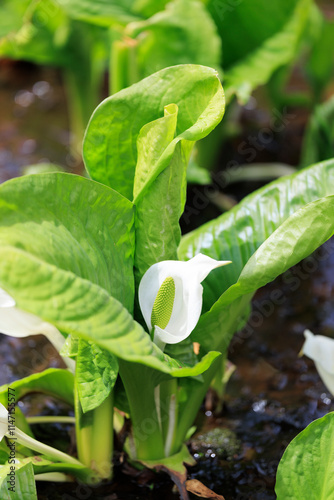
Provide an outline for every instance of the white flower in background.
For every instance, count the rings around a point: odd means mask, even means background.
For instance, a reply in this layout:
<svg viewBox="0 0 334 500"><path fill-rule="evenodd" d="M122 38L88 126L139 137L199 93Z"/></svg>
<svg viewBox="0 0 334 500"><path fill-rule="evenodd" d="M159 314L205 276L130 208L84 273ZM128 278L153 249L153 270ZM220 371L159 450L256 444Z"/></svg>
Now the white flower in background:
<svg viewBox="0 0 334 500"><path fill-rule="evenodd" d="M32 335L41 334L45 335L58 351L60 351L65 341L65 339L58 329L49 323L30 313L24 311L16 307L15 300L2 289L0 287L0 333L19 338L26 337ZM69 368L73 369L74 365L72 360L63 358Z"/></svg>
<svg viewBox="0 0 334 500"><path fill-rule="evenodd" d="M0 403L0 442L8 431L8 412L4 406Z"/></svg>
<svg viewBox="0 0 334 500"><path fill-rule="evenodd" d="M306 339L301 351L301 353L307 356L314 361L317 370L324 383L330 392L334 395L334 339L320 335L315 335L309 330L305 330L304 335Z"/></svg>
<svg viewBox="0 0 334 500"><path fill-rule="evenodd" d="M151 266L143 276L139 286L139 302L144 318L149 330L154 336L153 341L163 349L164 344L173 344L178 343L187 338L195 327L201 314L203 289L201 283L213 269L231 263L230 261L217 261L201 253L188 261L162 261Z"/></svg>

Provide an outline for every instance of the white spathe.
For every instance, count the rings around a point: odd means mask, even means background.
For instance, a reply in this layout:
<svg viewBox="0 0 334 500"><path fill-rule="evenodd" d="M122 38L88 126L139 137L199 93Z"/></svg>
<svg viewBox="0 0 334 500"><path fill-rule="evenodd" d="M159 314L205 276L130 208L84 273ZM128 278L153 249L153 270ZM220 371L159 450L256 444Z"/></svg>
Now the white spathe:
<svg viewBox="0 0 334 500"><path fill-rule="evenodd" d="M304 335L306 340L302 348L301 353L307 356L314 361L317 370L324 383L330 392L334 395L334 339L320 335L315 335L309 330L305 330Z"/></svg>
<svg viewBox="0 0 334 500"><path fill-rule="evenodd" d="M150 332L152 331L152 324L151 319L153 306L160 288L164 281L169 277L173 278L175 285L175 295L172 312L169 320L167 326L163 329L156 325L154 327L154 341L158 344L173 344L178 343L187 338L195 327L201 315L203 288L201 283L213 269L231 263L231 261L218 261L202 254L198 254L193 258L188 261L162 261L151 266L143 276L139 286L139 302L143 316Z"/></svg>
<svg viewBox="0 0 334 500"><path fill-rule="evenodd" d="M32 314L17 308L15 301L7 292L0 288L0 333L19 338L26 337L31 335L44 334L59 352L64 345L65 339L58 329L51 324ZM69 368L73 369L74 365L73 360L64 359Z"/></svg>
<svg viewBox="0 0 334 500"><path fill-rule="evenodd" d="M6 408L0 403L0 441L2 440L5 435L8 431L8 412Z"/></svg>

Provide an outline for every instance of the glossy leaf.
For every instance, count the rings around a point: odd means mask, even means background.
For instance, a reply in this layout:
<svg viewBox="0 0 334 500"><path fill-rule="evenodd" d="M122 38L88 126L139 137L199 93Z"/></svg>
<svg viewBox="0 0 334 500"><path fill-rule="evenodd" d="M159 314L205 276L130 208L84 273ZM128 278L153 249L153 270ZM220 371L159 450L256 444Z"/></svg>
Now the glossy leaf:
<svg viewBox="0 0 334 500"><path fill-rule="evenodd" d="M126 34L137 40L138 44L136 48L137 64L140 79L166 67L184 63L201 64L218 69L220 68L221 54L221 41L217 33L216 27L204 4L197 0L175 0L168 3L165 9L146 20L132 23L126 27Z"/></svg>
<svg viewBox="0 0 334 500"><path fill-rule="evenodd" d="M7 35L11 32L16 31L20 28L22 23L22 19L27 8L31 0L9 0L2 2L1 9L2 7L2 14L0 24L0 38L1 38Z"/></svg>
<svg viewBox="0 0 334 500"><path fill-rule="evenodd" d="M326 415L322 418L314 421L291 442L285 451L278 467L275 490L277 496L277 500L298 500L305 497L309 500L327 500L334 497L334 414L333 412Z"/></svg>
<svg viewBox="0 0 334 500"><path fill-rule="evenodd" d="M36 315L53 324L63 333L80 337L87 341L92 341L115 356L151 366L174 376L195 376L206 370L219 353L212 353L193 367L183 367L177 361L167 357L152 343L149 336L139 324L135 322L127 309L131 310L133 302L133 207L129 201L107 187L83 178L66 174L56 173L29 176L12 180L0 186L0 287L6 290L15 300L18 308ZM116 299L121 299L126 308Z"/></svg>
<svg viewBox="0 0 334 500"><path fill-rule="evenodd" d="M32 463L16 463L15 466L8 463L0 469L0 495L3 500L37 500L37 494ZM13 485L14 490L9 489L11 486L9 482L9 478L7 474L11 473L10 467L15 467L15 474L14 487Z"/></svg>
<svg viewBox="0 0 334 500"><path fill-rule="evenodd" d="M204 253L215 259L231 260L233 264L217 271L206 279L204 295L205 306L204 312L214 306L210 312L202 316L194 332L193 338L199 340L202 345L211 348L217 347L217 343L224 341L227 346L240 318L246 314L246 309L255 290L309 254L330 236L332 220L326 210L331 210L332 197L326 198L290 220L291 230L288 223L279 228L290 216L310 202L334 193L334 161L329 161L311 167L291 176L277 180L247 197L233 209L184 237L179 248L180 259L187 259L198 253ZM273 250L277 259L269 258L262 267L264 255ZM316 232L309 233L308 226L312 223ZM288 239L285 245L279 238ZM278 229L276 241L273 232ZM263 243L262 249L255 253ZM290 235L293 228L294 238ZM282 251L282 258L277 253ZM300 227L301 222L306 226Z"/></svg>
<svg viewBox="0 0 334 500"><path fill-rule="evenodd" d="M167 357L152 343L149 336L122 305L102 288L67 271L62 270L39 260L11 247L1 247L0 252L1 261L0 268L0 281L5 288L9 289L22 310L28 310L52 323L64 333L73 334L95 343L118 357L147 365L167 373L177 376L187 376L198 375L209 366L218 353L211 353L209 357L203 360L192 368L182 367L177 361ZM46 295L45 290L52 290L52 295ZM22 280L22 268L26 279ZM35 280L30 279L34 276Z"/></svg>
<svg viewBox="0 0 334 500"><path fill-rule="evenodd" d="M10 383L10 385L4 385L0 387L0 401L3 405L7 405L8 393L8 387L14 390L16 401L19 400L27 394L31 392L41 392L62 400L73 406L74 402L73 390L74 382L73 374L69 370L51 368L42 372L33 374L16 381Z"/></svg>
<svg viewBox="0 0 334 500"><path fill-rule="evenodd" d="M78 354L76 358L76 380L80 402L83 412L85 413L98 407L108 396L113 388L117 378L118 372L118 366L117 359L109 353L101 349L93 343L80 340Z"/></svg>
<svg viewBox="0 0 334 500"><path fill-rule="evenodd" d="M92 177L116 189L136 203L136 242L135 265L137 283L152 264L164 260L176 259L177 248L180 240L179 219L184 208L186 192L186 169L193 142L208 134L219 122L224 110L223 92L215 71L209 68L187 65L163 70L105 100L96 110L87 129L84 145L84 154L86 165Z"/></svg>
<svg viewBox="0 0 334 500"><path fill-rule="evenodd" d="M216 23L223 43L223 67L225 75L223 83L228 102L234 93L240 100L247 101L252 91L256 86L266 83L277 68L288 63L296 56L301 35L306 28L311 4L310 0L275 0L267 3L260 0L245 0L231 4L227 2L218 2L214 0L210 0L208 8ZM242 36L235 36L236 32L242 32Z"/></svg>
<svg viewBox="0 0 334 500"><path fill-rule="evenodd" d="M130 310L133 306L133 215L133 207L128 201L118 194L106 187L84 178L70 174L54 173L28 176L7 182L0 187L0 247L9 246L22 253L21 257L41 262L41 266L51 266L68 276L78 277L92 284L98 285L109 292ZM38 288L35 282L37 296L42 302L43 296L53 300L55 310L62 307L51 288ZM22 276L20 280L23 287L25 279L29 282L31 278ZM7 255L9 261L12 255Z"/></svg>
<svg viewBox="0 0 334 500"><path fill-rule="evenodd" d="M165 116L148 124L142 128L138 137L138 158L135 175L134 190L135 199L139 197L140 199L136 201L136 215L135 219L136 237L135 264L136 278L138 283L150 266L162 260L177 260L177 249L181 236L179 221L184 208L186 193L186 168L193 142L187 141L181 141L176 145L172 143L177 125L177 108L174 104L165 107Z"/></svg>
<svg viewBox="0 0 334 500"><path fill-rule="evenodd" d="M224 105L222 89L216 73L213 69L194 65L182 65L162 70L106 99L95 111L88 126L84 142L84 158L87 169L92 178L113 188L132 200L135 170L137 159L137 139L143 126L162 117L164 113L164 107L170 104L178 105L178 111L176 135L168 150L170 160L174 149L179 141L184 139L190 141L198 140L208 134L218 124L222 117ZM155 170L156 164L150 167L156 176L159 172Z"/></svg>

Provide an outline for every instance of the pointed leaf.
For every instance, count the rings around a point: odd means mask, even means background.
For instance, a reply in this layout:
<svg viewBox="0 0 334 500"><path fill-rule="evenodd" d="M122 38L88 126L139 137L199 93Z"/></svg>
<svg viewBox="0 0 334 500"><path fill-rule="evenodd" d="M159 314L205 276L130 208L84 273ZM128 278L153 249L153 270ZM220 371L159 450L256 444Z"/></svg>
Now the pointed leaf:
<svg viewBox="0 0 334 500"><path fill-rule="evenodd" d="M313 422L292 441L286 449L278 467L275 491L277 495L277 500L298 500L305 497L309 500L327 500L334 497L334 413L332 412Z"/></svg>
<svg viewBox="0 0 334 500"><path fill-rule="evenodd" d="M4 385L0 387L0 401L3 405L7 404L8 395L7 392L9 387L15 391L16 402L30 392L41 392L62 400L73 406L74 402L73 390L74 382L74 376L69 370L50 368L40 373L36 373L13 382L8 385Z"/></svg>
<svg viewBox="0 0 334 500"><path fill-rule="evenodd" d="M287 224L276 236L289 239L285 249L280 243L281 258L277 255L275 260L269 258L265 266L261 267L261 261L256 261L257 256L256 251L288 217L308 203L321 197L334 193L334 161L329 161L314 166L270 184L250 195L233 209L184 237L179 248L179 258L189 258L200 252L207 254L213 258L231 260L232 264L216 271L206 279L204 296L206 312L216 302L211 312L203 316L194 332L194 339L197 333L201 338L200 343L208 349L218 345L217 342L224 342L226 347L240 320L245 314L250 300L256 289L272 279L316 248L330 236L331 219L325 212L331 209L331 198L309 207L306 212L301 212L296 219L291 219L291 228L295 228L296 220L306 225L312 222L316 223L316 233L307 234L307 227L299 227L292 238ZM260 250L267 252L270 245L275 247L278 241L273 238ZM250 265L242 275L242 271L253 254L255 255ZM323 223L317 218L317 214L324 215ZM217 301L220 295L230 287L232 288ZM305 241L305 252L299 247Z"/></svg>
<svg viewBox="0 0 334 500"><path fill-rule="evenodd" d="M310 0L275 0L265 3L261 0L244 0L233 5L223 2L209 1L209 9L217 24L223 43L223 67L225 74L223 82L228 102L235 93L241 101L247 101L252 91L256 86L266 83L277 68L290 62L297 54L301 37L307 25L311 4ZM243 37L236 37L234 32L242 32ZM232 31L229 26L233 26Z"/></svg>
<svg viewBox="0 0 334 500"><path fill-rule="evenodd" d="M169 148L170 158L173 153L173 149L179 141L185 139L191 141L198 140L206 136L221 120L224 108L223 93L217 74L213 69L194 65L182 65L164 69L158 72L105 100L95 111L88 126L84 142L84 158L86 167L92 178L112 187L131 200L133 196L133 192L135 169L137 161L137 140L141 129L146 124L163 117L164 107L170 104L178 105L177 135ZM152 165L151 169L155 172L155 176L165 168L162 164L159 171L154 170L156 165Z"/></svg>
<svg viewBox="0 0 334 500"><path fill-rule="evenodd" d="M14 466L8 463L0 469L0 495L2 500L37 500L37 494L35 481L33 467L31 463L18 463ZM10 477L8 474L13 473L13 468L11 471L10 467L15 467L15 473L13 482L14 486L11 485L9 481Z"/></svg>
<svg viewBox="0 0 334 500"><path fill-rule="evenodd" d="M19 177L0 186L0 247L7 246L18 249L24 254L24 258L35 258L60 270L101 286L122 302L130 311L133 306L134 287L133 282L133 250L134 246L133 227L133 208L131 203L117 193L106 187L84 178L69 174L56 173ZM44 297L53 300L55 309L62 308L51 288L39 289L36 281L36 293L40 300ZM23 287L24 276L20 280ZM10 251L6 258L11 258ZM32 276L25 278L30 281Z"/></svg>

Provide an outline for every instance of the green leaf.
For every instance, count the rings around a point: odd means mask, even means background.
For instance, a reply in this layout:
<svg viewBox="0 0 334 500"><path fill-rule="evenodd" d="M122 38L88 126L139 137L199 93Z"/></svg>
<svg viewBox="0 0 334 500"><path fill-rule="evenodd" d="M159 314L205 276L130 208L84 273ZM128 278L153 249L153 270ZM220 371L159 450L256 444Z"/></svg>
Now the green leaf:
<svg viewBox="0 0 334 500"><path fill-rule="evenodd" d="M324 160L329 159L334 157L334 97L331 97L329 100L315 108L314 112L308 124L304 137L301 156L301 167Z"/></svg>
<svg viewBox="0 0 334 500"><path fill-rule="evenodd" d="M204 312L208 311L213 306L210 312L202 316L193 334L193 338L198 340L207 349L215 348L223 341L226 347L240 320L245 314L251 298L255 290L269 281L315 249L330 236L332 222L326 211L331 209L332 197L327 198L299 213L297 217L292 219L279 230L280 226L295 212L313 201L334 193L334 160L310 167L290 176L275 181L248 196L233 209L182 238L179 250L179 258L185 260L201 252L219 260L231 260L233 264L217 270L204 281ZM275 260L269 257L265 267L261 265L263 261L256 262L257 257L268 256L267 252L274 250ZM308 234L307 224L315 223L315 232ZM277 229L276 237L287 241L285 246L272 234ZM295 232L291 237L289 226L290 222ZM264 242L263 248L255 253ZM319 212L322 219L317 219ZM281 258L277 251L282 251ZM306 227L298 225L306 223Z"/></svg>
<svg viewBox="0 0 334 500"><path fill-rule="evenodd" d="M326 415L322 418L314 421L291 442L285 451L278 467L275 491L277 495L277 500L298 500L305 497L309 500L327 500L334 497L334 414L333 412Z"/></svg>
<svg viewBox="0 0 334 500"><path fill-rule="evenodd" d="M164 107L170 104L175 104L178 108L176 137L169 147L171 152L180 140L194 141L204 137L218 124L222 117L224 108L223 92L216 73L213 69L194 65L182 65L162 70L106 99L95 111L91 119L86 132L83 149L86 168L93 179L110 186L132 200L133 192L135 170L137 159L137 139L143 126L162 117L164 113ZM155 165L151 165L152 171L155 171Z"/></svg>
<svg viewBox="0 0 334 500"><path fill-rule="evenodd" d="M165 9L146 20L132 23L126 27L126 34L139 41L136 49L138 70L141 79L153 73L169 66L188 63L195 64L202 64L219 70L221 58L221 41L217 33L216 27L210 15L202 2L195 0L175 0L168 3Z"/></svg>
<svg viewBox="0 0 334 500"><path fill-rule="evenodd" d="M67 271L63 271L56 267L42 262L38 259L12 247L1 247L0 252L0 285L10 293L16 300L18 307L34 314L53 324L62 332L74 335L95 343L120 358L147 365L174 376L196 376L206 369L219 354L214 352L192 368L182 367L177 361L167 357L152 343L149 336L120 303L100 287ZM52 290L52 295L46 294L46 290Z"/></svg>
<svg viewBox="0 0 334 500"><path fill-rule="evenodd" d="M66 65L69 57L68 53L64 48L68 42L69 32L69 21L66 15L56 2L49 0L42 0L38 2L34 2L30 0L29 2L15 2L10 6L10 10L17 15L16 22L8 26L6 30L2 25L3 21L0 22L0 34L2 34L0 41L0 56L4 56L16 59L23 59L42 64ZM12 4L11 0L5 0L5 8L7 8L8 3ZM25 8L23 13L23 5Z"/></svg>
<svg viewBox="0 0 334 500"><path fill-rule="evenodd" d="M133 207L129 201L107 187L83 178L67 174L56 173L29 176L12 180L0 186L0 287L6 290L15 300L18 308L36 315L57 327L61 332L93 342L117 357L144 364L175 376L196 376L206 370L219 353L213 353L193 367L184 367L164 354L151 342L150 337L139 324L134 321L127 309L131 310L133 301ZM121 299L127 308L116 299Z"/></svg>
<svg viewBox="0 0 334 500"><path fill-rule="evenodd" d="M16 402L30 392L41 392L62 400L73 406L74 402L73 390L74 380L73 374L67 370L50 368L40 373L36 373L29 376L0 387L0 401L5 407L7 404L7 392L9 387L15 391Z"/></svg>
<svg viewBox="0 0 334 500"><path fill-rule="evenodd" d="M6 465L0 469L0 495L3 500L37 500L37 494L32 463L16 463L15 465L9 464ZM11 467L15 467L15 480L13 479L14 487L7 481L11 478L8 478L7 474L12 473Z"/></svg>
<svg viewBox="0 0 334 500"><path fill-rule="evenodd" d="M232 6L225 2L218 2L211 0L209 4L209 9L217 24L223 43L223 67L225 74L223 82L228 102L234 93L243 102L247 101L252 91L256 86L266 83L277 68L288 63L296 56L301 36L306 28L311 5L310 0L276 0L265 3L261 0L244 0ZM242 37L236 37L235 32L242 32Z"/></svg>
<svg viewBox="0 0 334 500"><path fill-rule="evenodd" d="M23 260L32 260L35 264L52 268L69 279L77 277L90 284L98 285L122 302L128 309L132 311L134 290L133 279L133 250L134 246L133 227L133 205L117 193L102 185L75 175L55 173L29 176L18 178L1 185L0 190L0 247L9 246L22 255ZM67 302L62 304L50 286L38 287L38 278L20 276L19 281L24 288L24 281L28 280L34 283L36 299L53 301L54 310L61 310ZM62 290L63 296L67 295L66 290ZM25 293L27 303L30 297ZM6 259L11 260L9 254Z"/></svg>
<svg viewBox="0 0 334 500"><path fill-rule="evenodd" d="M154 469L158 471L162 470L166 472L175 472L183 475L186 471L185 464L190 465L195 465L195 461L185 444L183 445L180 451L172 456L168 457L158 460L139 460L142 464L151 469Z"/></svg>
<svg viewBox="0 0 334 500"><path fill-rule="evenodd" d="M138 282L149 267L156 262L177 258L177 249L180 239L179 219L184 208L186 193L186 168L193 142L207 134L219 121L223 113L224 102L222 90L216 74L212 69L190 65L166 69L119 93L104 101L95 112L88 127L84 144L84 153L86 165L91 175L97 180L110 185L132 199L133 194L136 207L136 244L135 263L136 277ZM124 109L128 109L127 114L128 118L124 119ZM158 110L164 111L164 116L159 116ZM161 109L164 100L167 104ZM158 114L159 118L152 120ZM122 169L118 168L122 162Z"/></svg>
<svg viewBox="0 0 334 500"><path fill-rule="evenodd" d="M179 221L184 208L186 196L186 169L193 142L183 140L177 143L173 139L177 123L177 108L174 104L165 107L166 116L148 124L141 129L138 139L138 159L135 175L134 192L136 207L135 226L136 232L135 269L138 284L149 267L157 262L164 260L177 260L177 249L181 236Z"/></svg>
<svg viewBox="0 0 334 500"><path fill-rule="evenodd" d="M334 42L334 21L325 19L321 16L322 18L317 40L315 42L312 47L311 53L306 66L310 80L314 87L316 95L319 99L323 90L331 81L334 70L334 63L331 51L327 48L333 46Z"/></svg>
<svg viewBox="0 0 334 500"><path fill-rule="evenodd" d="M133 12L133 8L136 3L136 0L123 0L120 2L117 0L56 0L68 14L72 18L98 25L108 27L115 23L120 24L124 24L138 19L138 15Z"/></svg>
<svg viewBox="0 0 334 500"><path fill-rule="evenodd" d="M79 347L78 354L76 358L76 377L79 397L83 412L85 413L98 407L108 396L113 388L117 378L118 372L118 363L116 358L109 353L101 349L92 342L86 342L81 339L79 342Z"/></svg>
<svg viewBox="0 0 334 500"><path fill-rule="evenodd" d="M7 35L11 32L16 31L20 28L22 23L22 19L29 4L32 0L6 0L8 1L3 1L1 6L2 12L0 23L0 38L1 38Z"/></svg>

